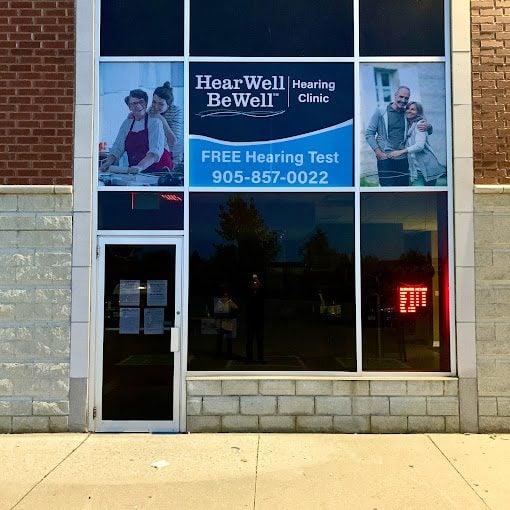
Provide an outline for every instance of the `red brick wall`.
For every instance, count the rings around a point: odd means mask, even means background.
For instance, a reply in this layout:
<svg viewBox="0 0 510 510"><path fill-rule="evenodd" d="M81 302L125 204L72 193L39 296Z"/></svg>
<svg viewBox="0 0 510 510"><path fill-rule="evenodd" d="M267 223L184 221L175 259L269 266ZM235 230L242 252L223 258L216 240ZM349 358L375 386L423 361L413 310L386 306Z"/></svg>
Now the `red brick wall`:
<svg viewBox="0 0 510 510"><path fill-rule="evenodd" d="M473 111L474 161L475 184L510 184L510 12L510 0L471 0L472 30Z"/></svg>
<svg viewBox="0 0 510 510"><path fill-rule="evenodd" d="M74 77L74 0L1 0L0 8L0 106L3 113L0 125L0 184L70 184L72 179L73 145Z"/></svg>

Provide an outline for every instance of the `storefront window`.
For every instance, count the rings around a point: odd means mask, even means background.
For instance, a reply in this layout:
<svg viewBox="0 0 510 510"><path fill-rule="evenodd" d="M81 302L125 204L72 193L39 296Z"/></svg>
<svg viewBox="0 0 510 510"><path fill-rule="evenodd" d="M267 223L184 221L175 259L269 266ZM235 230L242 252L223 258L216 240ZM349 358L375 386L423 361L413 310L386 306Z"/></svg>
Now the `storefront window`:
<svg viewBox="0 0 510 510"><path fill-rule="evenodd" d="M361 237L363 370L446 371L450 369L448 260L447 209L446 193L409 193L391 194L374 193L361 195Z"/></svg>
<svg viewBox="0 0 510 510"><path fill-rule="evenodd" d="M452 199L450 58L447 52L449 2L442 0L400 0L381 2L366 0L318 0L312 5L301 0L216 2L201 0L149 0L142 6L132 0L100 2L100 54L98 63L95 184L98 235L132 232L137 236L182 236L186 255L182 273L188 371L322 371L345 372L380 371L452 372L449 275L453 243L450 214Z"/></svg>
<svg viewBox="0 0 510 510"><path fill-rule="evenodd" d="M352 194L309 193L305 194L238 193L196 193L191 196L189 339L189 370L306 370L351 371L356 369L355 345L354 250L354 198Z"/></svg>
<svg viewBox="0 0 510 510"><path fill-rule="evenodd" d="M317 0L311 4L302 0L260 0L256 2L249 0L238 0L234 2L212 2L208 0L193 0L191 4L191 54L197 56L228 56L271 57L294 56L298 57L341 56L353 56L353 0Z"/></svg>

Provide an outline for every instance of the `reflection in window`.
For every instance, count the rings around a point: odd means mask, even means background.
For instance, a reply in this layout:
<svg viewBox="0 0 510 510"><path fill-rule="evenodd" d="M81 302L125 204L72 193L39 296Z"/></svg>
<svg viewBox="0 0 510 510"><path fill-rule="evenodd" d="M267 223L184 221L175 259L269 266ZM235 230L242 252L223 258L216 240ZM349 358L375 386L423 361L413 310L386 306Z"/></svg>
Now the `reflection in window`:
<svg viewBox="0 0 510 510"><path fill-rule="evenodd" d="M146 0L142 3L138 0L109 0L101 2L101 56L182 56L184 51L184 0Z"/></svg>
<svg viewBox="0 0 510 510"><path fill-rule="evenodd" d="M444 42L444 0L397 0L385 1L359 0L359 12L360 56L444 56L445 51Z"/></svg>
<svg viewBox="0 0 510 510"><path fill-rule="evenodd" d="M190 196L190 287L189 310L189 370L324 370L347 371L356 369L355 348L353 195L318 193L294 194L255 194L197 193Z"/></svg>
<svg viewBox="0 0 510 510"><path fill-rule="evenodd" d="M192 0L191 5L191 37L190 46L192 55L227 56L263 56L267 57L288 56L353 56L353 7L352 0L316 0L311 4L302 0L260 0L256 2L249 0L238 0L234 2L212 2L208 0Z"/></svg>
<svg viewBox="0 0 510 510"><path fill-rule="evenodd" d="M372 193L361 195L361 234L363 370L442 371L450 371L448 257L447 212L447 193L408 193L394 194Z"/></svg>

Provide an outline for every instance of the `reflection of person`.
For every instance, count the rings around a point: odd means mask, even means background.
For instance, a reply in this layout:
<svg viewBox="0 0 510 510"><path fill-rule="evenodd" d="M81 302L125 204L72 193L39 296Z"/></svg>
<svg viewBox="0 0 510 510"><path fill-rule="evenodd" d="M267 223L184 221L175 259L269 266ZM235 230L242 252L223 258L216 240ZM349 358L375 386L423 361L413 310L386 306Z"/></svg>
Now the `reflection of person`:
<svg viewBox="0 0 510 510"><path fill-rule="evenodd" d="M393 152L404 148L407 135L408 123L404 113L411 94L410 89L405 86L399 86L394 95L394 101L388 105L377 109L372 116L365 131L365 139L373 150L377 159L377 167L380 186L409 186L409 165L406 155L390 156ZM432 132L432 127L423 119L417 123L417 130Z"/></svg>
<svg viewBox="0 0 510 510"><path fill-rule="evenodd" d="M257 346L257 361L264 363L264 347L263 343L264 323L264 301L262 285L257 275L254 274L248 288L246 306L246 355L247 361L253 361L253 344L255 339Z"/></svg>
<svg viewBox="0 0 510 510"><path fill-rule="evenodd" d="M432 150L428 142L428 136L426 131L419 131L417 128L418 123L424 116L422 104L415 102L411 102L407 105L405 115L409 125L407 135L406 148L391 152L390 155L393 158L403 155L407 155L409 165L411 184L413 186L434 186L438 178L446 173L446 168L440 164L437 157Z"/></svg>
<svg viewBox="0 0 510 510"><path fill-rule="evenodd" d="M100 171L106 171L113 164L119 161L123 154L127 153L130 170L130 173L160 171L172 167L172 159L170 153L165 147L165 137L162 123L159 119L151 117L147 114L147 108L148 96L142 89L131 90L125 101L131 112L133 118L128 118L122 123L116 139L108 156L100 167Z"/></svg>
<svg viewBox="0 0 510 510"><path fill-rule="evenodd" d="M238 308L237 304L230 298L229 294L226 290L221 297L214 302L214 312L216 320L217 338L217 347L216 351L218 356L222 356L223 345L223 341L226 340L227 350L227 359L232 359L232 342L233 334L237 324L237 322L233 315Z"/></svg>

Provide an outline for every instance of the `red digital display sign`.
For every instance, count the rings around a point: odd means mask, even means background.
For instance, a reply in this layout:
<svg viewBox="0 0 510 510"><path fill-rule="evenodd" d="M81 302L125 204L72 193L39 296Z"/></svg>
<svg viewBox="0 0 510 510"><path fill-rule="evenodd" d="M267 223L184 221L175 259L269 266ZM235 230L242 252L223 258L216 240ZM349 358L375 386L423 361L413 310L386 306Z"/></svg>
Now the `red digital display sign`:
<svg viewBox="0 0 510 510"><path fill-rule="evenodd" d="M412 285L405 284L398 287L398 295L399 303L398 308L400 313L405 314L417 313L419 308L425 308L427 305L427 297L428 287L421 284Z"/></svg>

